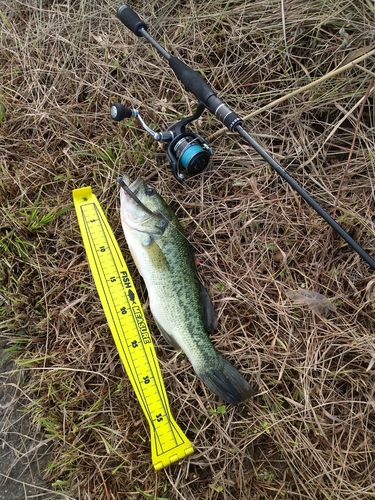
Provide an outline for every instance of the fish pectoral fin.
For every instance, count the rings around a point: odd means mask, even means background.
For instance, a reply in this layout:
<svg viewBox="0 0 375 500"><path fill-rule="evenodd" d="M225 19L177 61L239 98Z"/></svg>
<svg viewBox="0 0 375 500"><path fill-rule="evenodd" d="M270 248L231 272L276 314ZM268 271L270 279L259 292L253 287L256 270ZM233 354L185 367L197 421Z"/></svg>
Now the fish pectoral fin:
<svg viewBox="0 0 375 500"><path fill-rule="evenodd" d="M215 311L211 300L205 288L201 284L201 296L204 304L203 319L206 329L209 333L213 333L217 330L218 324L218 317Z"/></svg>
<svg viewBox="0 0 375 500"><path fill-rule="evenodd" d="M173 335L168 334L166 331L154 318L156 324L160 332L166 341L173 347L178 350L182 349L181 348L179 345L172 336Z"/></svg>
<svg viewBox="0 0 375 500"><path fill-rule="evenodd" d="M154 268L158 270L167 271L169 270L169 265L167 260L163 252L155 240L150 236L147 244L143 243L144 246L148 253L151 262Z"/></svg>

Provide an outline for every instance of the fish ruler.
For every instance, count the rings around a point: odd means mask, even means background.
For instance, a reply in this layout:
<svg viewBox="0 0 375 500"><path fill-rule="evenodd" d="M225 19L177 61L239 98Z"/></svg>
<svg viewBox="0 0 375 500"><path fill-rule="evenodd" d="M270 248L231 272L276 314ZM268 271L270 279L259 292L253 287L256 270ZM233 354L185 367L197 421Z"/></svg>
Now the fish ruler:
<svg viewBox="0 0 375 500"><path fill-rule="evenodd" d="M72 194L80 229L88 260L102 306L119 354L150 427L152 463L155 469L159 470L193 453L193 447L172 416L154 346L144 315L143 310L128 269L117 242L100 205L90 186L72 191Z"/></svg>

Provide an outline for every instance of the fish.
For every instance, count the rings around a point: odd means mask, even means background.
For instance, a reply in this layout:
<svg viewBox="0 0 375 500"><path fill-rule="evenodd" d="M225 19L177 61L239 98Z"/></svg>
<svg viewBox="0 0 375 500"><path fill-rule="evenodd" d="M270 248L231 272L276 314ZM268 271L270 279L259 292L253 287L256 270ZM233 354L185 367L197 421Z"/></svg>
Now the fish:
<svg viewBox="0 0 375 500"><path fill-rule="evenodd" d="M120 212L121 222L127 244L136 266L145 283L147 289L151 311L156 325L167 342L176 349L183 351L191 363L198 378L215 394L229 404L237 405L253 396L255 391L235 367L216 350L208 336L218 328L218 318L209 295L198 278L194 256L191 246L184 234L182 226L169 206L153 187L139 177L132 184L128 176L117 179L123 187L120 190Z"/></svg>

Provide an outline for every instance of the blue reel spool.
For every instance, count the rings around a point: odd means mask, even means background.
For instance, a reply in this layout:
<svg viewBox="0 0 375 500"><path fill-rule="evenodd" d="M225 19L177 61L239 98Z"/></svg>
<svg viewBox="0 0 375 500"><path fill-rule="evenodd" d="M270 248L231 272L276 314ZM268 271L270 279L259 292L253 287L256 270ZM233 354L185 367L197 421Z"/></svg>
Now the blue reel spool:
<svg viewBox="0 0 375 500"><path fill-rule="evenodd" d="M175 138L171 143L169 147L169 151L174 157L179 167L180 165L188 175L196 175L202 172L206 168L213 153L212 149L203 139L203 138L195 134L190 133L186 133Z"/></svg>

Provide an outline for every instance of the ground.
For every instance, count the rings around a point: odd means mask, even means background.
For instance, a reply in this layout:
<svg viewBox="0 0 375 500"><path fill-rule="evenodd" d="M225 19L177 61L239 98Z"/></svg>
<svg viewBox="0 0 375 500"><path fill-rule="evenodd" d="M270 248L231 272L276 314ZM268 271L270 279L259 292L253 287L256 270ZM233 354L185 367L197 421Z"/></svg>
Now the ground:
<svg viewBox="0 0 375 500"><path fill-rule="evenodd" d="M285 499L363 500L375 497L373 396L375 348L375 271L279 176L240 137L225 130L207 111L189 128L210 142L214 154L205 173L181 185L171 174L165 148L150 137L135 120L113 123L108 111L115 100L139 110L149 125L160 131L194 111L197 100L181 86L163 58L142 38L135 37L115 16L119 1L0 0L1 33L0 70L0 331L3 361L1 370L1 451L10 467L1 466L3 498L59 498L83 500L141 499L252 500ZM375 175L374 138L374 4L369 0L258 1L137 1L129 2L147 23L150 34L164 47L199 72L225 102L244 118L244 128L374 259L375 255L374 184ZM147 293L126 245L119 217L119 189L115 178L123 174L148 178L177 215L194 250L200 276L219 316L219 329L210 339L253 385L257 396L237 407L226 405L200 383L184 355L172 349L160 336L148 308ZM195 454L157 473L150 464L149 428L122 366L101 307L86 258L72 200L72 189L90 185L98 197L130 268L151 329L173 415L194 445ZM7 497L8 485L22 489ZM29 489L28 482L47 489ZM26 424L16 427L18 415Z"/></svg>
<svg viewBox="0 0 375 500"><path fill-rule="evenodd" d="M1 395L0 400L0 436L1 440L0 457L0 500L19 500L33 498L40 500L53 500L57 498L54 492L43 479L43 472L48 463L51 439L44 436L43 432L37 431L30 421L29 414L27 408L29 401L19 388L26 384L15 364L7 358L6 350L0 348L0 355L1 363L0 380Z"/></svg>

